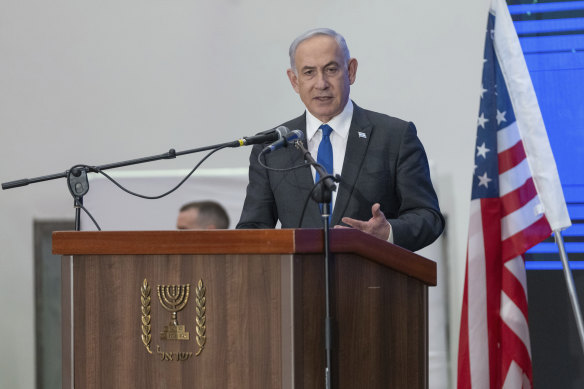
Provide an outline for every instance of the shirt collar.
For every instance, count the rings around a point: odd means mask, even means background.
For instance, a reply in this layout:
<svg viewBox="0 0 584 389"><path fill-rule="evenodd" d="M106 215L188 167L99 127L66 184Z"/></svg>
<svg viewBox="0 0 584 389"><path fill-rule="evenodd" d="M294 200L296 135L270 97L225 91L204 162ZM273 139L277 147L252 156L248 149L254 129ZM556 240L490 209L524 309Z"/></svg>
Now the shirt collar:
<svg viewBox="0 0 584 389"><path fill-rule="evenodd" d="M349 99L342 112L326 123L339 135L346 138L348 134L352 119L354 107L352 101ZM323 123L307 110L306 111L306 121L307 141L310 141Z"/></svg>

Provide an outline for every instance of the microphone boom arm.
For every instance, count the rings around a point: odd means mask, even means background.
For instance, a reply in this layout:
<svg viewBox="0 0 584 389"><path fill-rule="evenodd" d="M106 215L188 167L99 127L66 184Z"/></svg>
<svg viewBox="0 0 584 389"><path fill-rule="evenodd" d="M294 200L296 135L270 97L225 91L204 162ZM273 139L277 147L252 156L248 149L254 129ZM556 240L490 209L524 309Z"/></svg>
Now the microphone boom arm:
<svg viewBox="0 0 584 389"><path fill-rule="evenodd" d="M103 165L94 167L85 167L83 170L87 172L95 172L103 170L128 166L161 160L164 159L173 159L178 156L226 147L240 147L239 141L233 141L215 145L208 146L177 152L173 149L171 149L166 153L113 163ZM2 183L2 189L4 190L24 186L35 183L61 178L66 178L69 172L69 169L63 173L52 174L28 179L28 178Z"/></svg>
<svg viewBox="0 0 584 389"><path fill-rule="evenodd" d="M80 231L80 208L84 209L95 224L99 230L101 230L91 215L83 206L83 196L89 191L89 185L87 177L87 173L92 172L97 173L103 170L133 165L165 159L173 159L177 156L210 150L216 150L229 147L237 147L241 146L240 141L235 141L178 152L171 148L167 153L140 158L98 166L76 165L63 173L59 173L28 179L27 178L9 182L2 183L3 190L24 186L34 183L46 181L61 178L67 178L69 190L74 199L75 215L75 230Z"/></svg>

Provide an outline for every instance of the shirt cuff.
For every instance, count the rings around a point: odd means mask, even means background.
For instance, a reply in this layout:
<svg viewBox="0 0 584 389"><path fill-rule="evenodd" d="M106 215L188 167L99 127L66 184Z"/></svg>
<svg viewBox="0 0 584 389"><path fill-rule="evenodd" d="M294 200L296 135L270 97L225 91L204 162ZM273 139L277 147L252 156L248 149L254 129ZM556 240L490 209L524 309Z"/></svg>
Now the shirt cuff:
<svg viewBox="0 0 584 389"><path fill-rule="evenodd" d="M394 243L393 236L393 229L390 223L390 233L388 238L387 241L388 242L393 244Z"/></svg>

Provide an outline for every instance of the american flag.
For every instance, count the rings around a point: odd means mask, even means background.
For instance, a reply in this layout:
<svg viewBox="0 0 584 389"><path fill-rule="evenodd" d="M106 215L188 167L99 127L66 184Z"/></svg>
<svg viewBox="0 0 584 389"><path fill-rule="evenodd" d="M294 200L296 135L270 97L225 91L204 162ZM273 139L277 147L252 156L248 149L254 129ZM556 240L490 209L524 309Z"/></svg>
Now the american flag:
<svg viewBox="0 0 584 389"><path fill-rule="evenodd" d="M458 363L458 388L532 388L532 369L528 322L527 287L523 254L526 250L549 237L552 231L562 229L570 225L561 186L535 95L514 27L504 0L493 0L489 16L486 34L480 106L478 118L467 252L466 274L462 308Z"/></svg>

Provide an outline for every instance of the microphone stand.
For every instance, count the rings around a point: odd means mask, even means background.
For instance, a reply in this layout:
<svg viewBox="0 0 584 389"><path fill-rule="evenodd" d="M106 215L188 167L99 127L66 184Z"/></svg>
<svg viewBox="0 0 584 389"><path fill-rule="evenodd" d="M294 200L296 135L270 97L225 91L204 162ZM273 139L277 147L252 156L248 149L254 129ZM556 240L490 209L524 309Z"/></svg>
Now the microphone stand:
<svg viewBox="0 0 584 389"><path fill-rule="evenodd" d="M156 161L164 159L173 159L178 156L221 148L232 147L238 147L242 145L239 141L233 141L216 145L208 146L177 152L172 148L167 153L113 163L97 166L76 165L64 172L28 179L28 178L2 183L3 190L24 186L31 184L61 178L67 178L68 187L70 192L74 199L75 215L75 230L80 231L80 209L83 203L83 197L89 190L89 185L87 177L87 173L92 172L97 173L103 170L122 167Z"/></svg>
<svg viewBox="0 0 584 389"><path fill-rule="evenodd" d="M314 159L310 153L304 146L302 141L296 141L295 145L303 154L305 160L315 167L320 177L324 179L319 183L319 187L314 190L311 195L316 202L322 205L321 214L324 229L325 277L325 309L326 313L325 320L325 351L326 355L325 376L325 389L331 389L331 354L332 324L330 294L331 294L330 275L330 240L329 236L331 208L332 192L336 190L335 179L327 173L325 169L319 164Z"/></svg>

